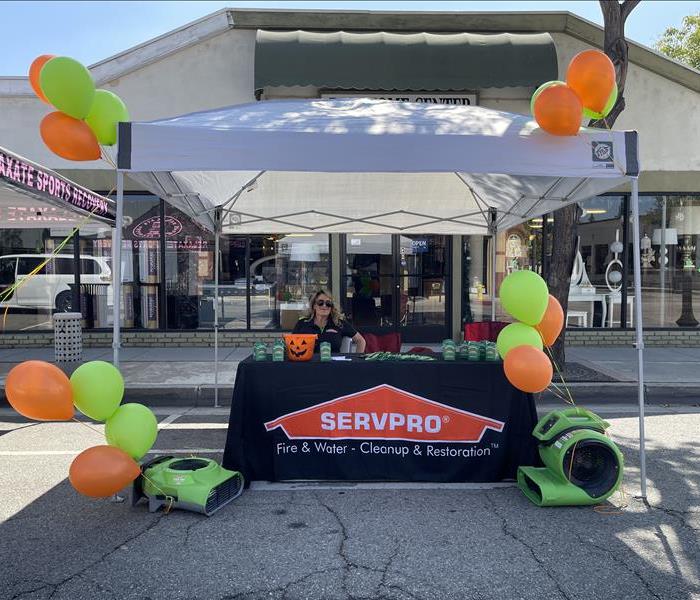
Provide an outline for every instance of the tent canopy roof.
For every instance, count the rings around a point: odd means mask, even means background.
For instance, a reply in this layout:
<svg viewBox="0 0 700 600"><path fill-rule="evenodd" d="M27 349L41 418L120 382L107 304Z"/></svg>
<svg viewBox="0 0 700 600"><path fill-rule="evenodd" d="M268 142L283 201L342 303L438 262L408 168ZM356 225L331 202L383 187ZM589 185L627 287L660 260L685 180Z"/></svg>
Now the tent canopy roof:
<svg viewBox="0 0 700 600"><path fill-rule="evenodd" d="M528 117L479 107L423 104L356 98L350 99L257 102L156 121L120 124L118 167L210 228L214 227L213 208L224 207L224 231L245 233L309 231L328 232L484 233L497 224L498 230L615 188L639 171L636 133L583 128L577 136L559 137L545 133Z"/></svg>

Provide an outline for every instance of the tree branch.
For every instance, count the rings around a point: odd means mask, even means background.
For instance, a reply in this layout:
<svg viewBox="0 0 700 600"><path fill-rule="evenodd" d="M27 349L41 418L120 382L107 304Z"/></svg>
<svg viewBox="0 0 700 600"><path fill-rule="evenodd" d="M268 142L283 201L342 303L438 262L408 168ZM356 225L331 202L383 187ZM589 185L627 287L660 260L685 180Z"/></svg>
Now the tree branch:
<svg viewBox="0 0 700 600"><path fill-rule="evenodd" d="M620 6L621 15L623 27L627 18L634 8L639 4L640 0L624 0Z"/></svg>

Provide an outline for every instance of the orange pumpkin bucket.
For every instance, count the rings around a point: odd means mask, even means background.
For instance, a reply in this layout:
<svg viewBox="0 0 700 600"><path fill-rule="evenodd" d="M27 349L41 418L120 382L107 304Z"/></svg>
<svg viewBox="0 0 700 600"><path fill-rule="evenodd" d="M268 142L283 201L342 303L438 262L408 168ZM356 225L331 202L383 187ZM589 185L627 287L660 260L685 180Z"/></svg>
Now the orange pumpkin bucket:
<svg viewBox="0 0 700 600"><path fill-rule="evenodd" d="M315 342L317 338L317 334L284 334L284 338L287 351L287 356L290 361L310 361L314 352Z"/></svg>

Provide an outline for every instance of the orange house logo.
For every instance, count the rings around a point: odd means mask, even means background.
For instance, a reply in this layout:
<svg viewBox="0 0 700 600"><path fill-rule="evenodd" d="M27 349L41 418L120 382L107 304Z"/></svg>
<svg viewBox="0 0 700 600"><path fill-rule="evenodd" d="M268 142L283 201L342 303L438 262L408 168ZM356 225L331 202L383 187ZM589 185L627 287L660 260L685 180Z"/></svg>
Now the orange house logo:
<svg viewBox="0 0 700 600"><path fill-rule="evenodd" d="M369 389L322 403L302 410L289 413L266 423L265 427L268 432L280 427L289 439L384 440L396 440L422 442L478 443L487 429L502 433L504 423L427 399L388 385L381 385Z"/></svg>

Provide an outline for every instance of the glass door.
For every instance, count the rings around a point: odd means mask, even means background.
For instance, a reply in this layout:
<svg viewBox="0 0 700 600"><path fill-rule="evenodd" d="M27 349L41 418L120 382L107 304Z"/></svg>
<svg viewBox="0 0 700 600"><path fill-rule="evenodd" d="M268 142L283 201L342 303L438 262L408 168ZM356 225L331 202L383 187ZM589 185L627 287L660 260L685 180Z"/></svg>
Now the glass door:
<svg viewBox="0 0 700 600"><path fill-rule="evenodd" d="M449 274L450 258L450 237L443 235L403 235L399 237L398 252L398 263L399 285L397 290L399 311L398 328L402 335L403 340L414 342L436 342L450 336L448 327L450 312Z"/></svg>
<svg viewBox="0 0 700 600"><path fill-rule="evenodd" d="M343 309L346 315L358 329L370 332L376 332L393 330L397 319L394 300L396 283L392 235L387 234L347 234L345 242L345 264L346 268L345 287L343 298Z"/></svg>
<svg viewBox="0 0 700 600"><path fill-rule="evenodd" d="M343 294L343 311L360 331L380 334L396 331L400 332L404 342L437 342L449 335L450 298L449 279L450 236L432 235L348 234L345 238L345 263L346 273Z"/></svg>

